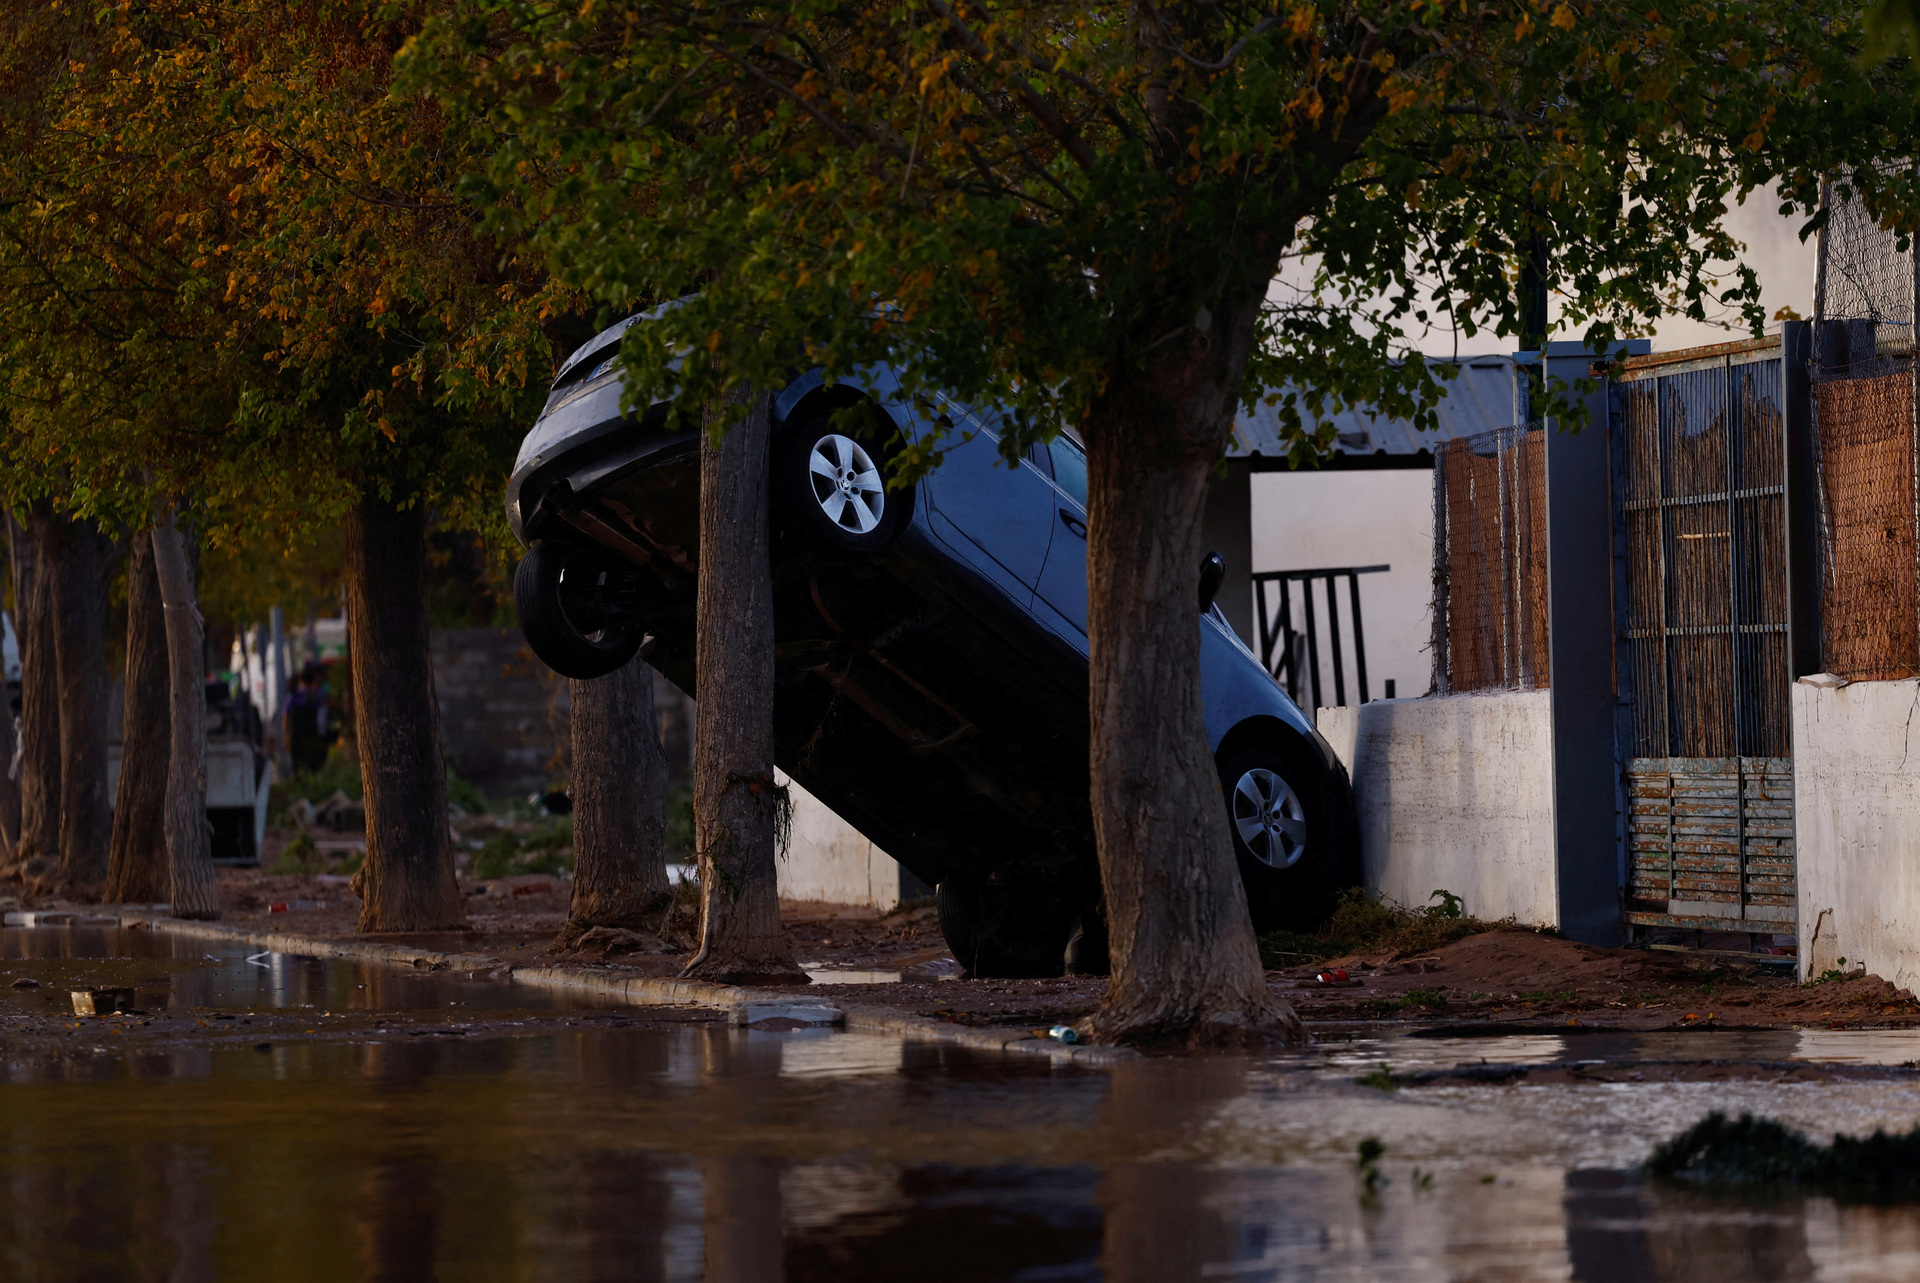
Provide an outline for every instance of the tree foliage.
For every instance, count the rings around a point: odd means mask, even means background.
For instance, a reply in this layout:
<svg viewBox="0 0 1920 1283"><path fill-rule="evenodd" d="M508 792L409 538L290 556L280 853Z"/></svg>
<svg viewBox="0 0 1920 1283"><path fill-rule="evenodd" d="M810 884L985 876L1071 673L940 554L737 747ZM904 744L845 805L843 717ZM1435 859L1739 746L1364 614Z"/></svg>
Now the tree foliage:
<svg viewBox="0 0 1920 1283"><path fill-rule="evenodd" d="M1759 329L1759 286L1721 222L1727 200L1778 183L1783 209L1814 218L1821 175L1851 171L1907 146L1913 113L1856 66L1857 7L1828 0L1798 6L1707 0L1630 6L1583 0L1316 0L1310 3L750 3L745 0L611 0L575 6L521 0L471 0L412 42L402 74L485 126L496 145L466 188L503 229L536 241L567 280L603 298L695 296L625 345L630 384L645 399L678 387L703 402L731 379L767 379L805 354L837 375L888 358L918 385L1006 406L1021 426L1006 448L1085 419L1108 388L1207 325L1234 291L1266 293L1246 396L1273 389L1297 456L1324 444L1332 411L1360 401L1428 424L1442 371L1412 350L1428 325L1516 336L1515 265L1537 239L1551 248L1547 275L1563 322L1599 346L1673 312L1700 318L1729 307ZM1266 262L1286 265L1270 289Z"/></svg>
<svg viewBox="0 0 1920 1283"><path fill-rule="evenodd" d="M391 54L418 27L424 7L323 0L306 4L171 0L103 8L60 1L10 7L5 54L13 147L0 161L0 295L39 324L10 328L0 349L10 420L6 460L16 491L49 490L77 509L142 521L164 495L192 501L213 534L330 528L364 485L420 498L475 525L498 521L498 482L550 365L544 324L569 305L540 268L498 248L451 190L465 138L433 103L390 95Z"/></svg>

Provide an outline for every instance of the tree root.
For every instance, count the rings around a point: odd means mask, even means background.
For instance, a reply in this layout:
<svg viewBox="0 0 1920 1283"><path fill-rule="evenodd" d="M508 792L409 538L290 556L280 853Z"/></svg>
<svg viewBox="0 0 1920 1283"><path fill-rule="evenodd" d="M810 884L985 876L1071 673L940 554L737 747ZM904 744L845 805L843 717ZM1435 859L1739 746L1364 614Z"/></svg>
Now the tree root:
<svg viewBox="0 0 1920 1283"><path fill-rule="evenodd" d="M1274 996L1263 1002L1258 999L1191 1006L1158 1005L1145 1011L1125 1006L1106 1006L1080 1023L1077 1030L1087 1042L1105 1045L1216 1050L1303 1044L1309 1040L1303 1023L1290 1004Z"/></svg>
<svg viewBox="0 0 1920 1283"><path fill-rule="evenodd" d="M675 946L651 931L570 922L563 926L550 947L556 953L596 954L603 958L624 954L664 954L681 952Z"/></svg>
<svg viewBox="0 0 1920 1283"><path fill-rule="evenodd" d="M798 965L774 959L725 959L710 956L699 960L681 973L682 978L697 979L724 984L746 986L794 986L811 984L811 977Z"/></svg>

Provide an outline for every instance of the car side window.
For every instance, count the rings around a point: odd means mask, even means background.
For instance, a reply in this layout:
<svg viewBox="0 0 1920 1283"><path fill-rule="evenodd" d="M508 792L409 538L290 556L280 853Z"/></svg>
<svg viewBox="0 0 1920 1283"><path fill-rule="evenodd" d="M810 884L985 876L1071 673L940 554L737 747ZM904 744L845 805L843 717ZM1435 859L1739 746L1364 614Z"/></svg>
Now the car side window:
<svg viewBox="0 0 1920 1283"><path fill-rule="evenodd" d="M1057 485L1085 510L1088 500L1087 462L1083 451L1069 438L1060 435L1049 442L1054 479Z"/></svg>

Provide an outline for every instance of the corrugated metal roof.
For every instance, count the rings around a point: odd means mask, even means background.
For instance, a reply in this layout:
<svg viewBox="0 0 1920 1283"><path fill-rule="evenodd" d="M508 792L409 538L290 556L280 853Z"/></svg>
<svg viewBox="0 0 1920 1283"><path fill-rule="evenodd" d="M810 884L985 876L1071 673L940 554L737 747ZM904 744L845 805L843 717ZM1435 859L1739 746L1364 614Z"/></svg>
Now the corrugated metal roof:
<svg viewBox="0 0 1920 1283"><path fill-rule="evenodd" d="M1438 442L1514 424L1513 359L1504 355L1463 359L1458 377L1444 386L1444 395L1437 409L1438 431L1418 432L1407 420L1383 418L1364 408L1333 416L1337 431L1335 452L1351 455L1386 454L1405 455L1433 449ZM1281 441L1276 407L1261 402L1252 415L1237 415L1230 457L1262 456L1284 458L1287 452Z"/></svg>

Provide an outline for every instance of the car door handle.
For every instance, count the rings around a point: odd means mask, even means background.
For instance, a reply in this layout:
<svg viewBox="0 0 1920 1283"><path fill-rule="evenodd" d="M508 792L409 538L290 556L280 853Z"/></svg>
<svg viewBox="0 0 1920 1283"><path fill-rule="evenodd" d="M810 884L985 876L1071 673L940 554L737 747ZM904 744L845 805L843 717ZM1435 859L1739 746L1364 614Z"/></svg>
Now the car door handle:
<svg viewBox="0 0 1920 1283"><path fill-rule="evenodd" d="M1057 511L1063 522L1071 532L1083 539L1087 539L1087 526L1079 515L1071 509L1061 508Z"/></svg>

